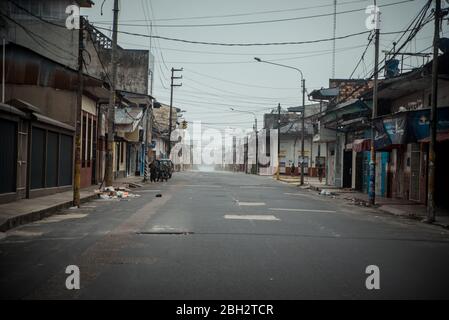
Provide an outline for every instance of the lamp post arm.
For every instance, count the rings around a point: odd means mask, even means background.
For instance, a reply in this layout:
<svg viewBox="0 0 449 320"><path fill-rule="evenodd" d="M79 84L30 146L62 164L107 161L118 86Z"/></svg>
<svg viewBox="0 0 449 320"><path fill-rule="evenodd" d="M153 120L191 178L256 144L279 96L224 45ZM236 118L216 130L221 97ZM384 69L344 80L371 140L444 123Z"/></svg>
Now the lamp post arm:
<svg viewBox="0 0 449 320"><path fill-rule="evenodd" d="M260 60L260 62L261 62L274 65L287 68L292 69L298 71L301 75L301 80L305 78L304 77L302 71L298 68L282 64L271 62L263 60Z"/></svg>

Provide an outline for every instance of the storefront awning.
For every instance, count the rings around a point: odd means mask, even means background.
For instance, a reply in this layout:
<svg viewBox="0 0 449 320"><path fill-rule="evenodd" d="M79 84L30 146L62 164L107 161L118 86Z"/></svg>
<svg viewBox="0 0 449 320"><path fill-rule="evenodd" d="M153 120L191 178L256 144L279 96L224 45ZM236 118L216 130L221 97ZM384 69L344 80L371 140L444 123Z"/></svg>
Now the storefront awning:
<svg viewBox="0 0 449 320"><path fill-rule="evenodd" d="M419 110L407 111L375 119L374 124L376 131L374 143L376 150L388 148L395 145L401 145L409 143L423 142L427 142L431 139L429 137L430 131L429 127L430 119L430 109L421 109ZM449 131L449 107L439 107L437 111L437 117L438 121L437 128L437 138L439 142L445 140Z"/></svg>
<svg viewBox="0 0 449 320"><path fill-rule="evenodd" d="M37 113L32 113L33 117L38 121L44 123L57 127L65 129L69 131L75 131L75 129L74 127L67 124L48 117L42 115Z"/></svg>
<svg viewBox="0 0 449 320"><path fill-rule="evenodd" d="M334 108L326 112L324 116L319 119L323 123L327 123L331 122L336 121L347 115L352 114L361 115L369 111L370 109L368 105L365 102L358 99L352 99L348 101L340 104L339 104Z"/></svg>
<svg viewBox="0 0 449 320"><path fill-rule="evenodd" d="M436 141L438 142L447 141L449 140L449 131L445 132L441 132L437 133L436 137ZM426 138L419 140L419 142L428 143L430 142L430 137L426 137Z"/></svg>

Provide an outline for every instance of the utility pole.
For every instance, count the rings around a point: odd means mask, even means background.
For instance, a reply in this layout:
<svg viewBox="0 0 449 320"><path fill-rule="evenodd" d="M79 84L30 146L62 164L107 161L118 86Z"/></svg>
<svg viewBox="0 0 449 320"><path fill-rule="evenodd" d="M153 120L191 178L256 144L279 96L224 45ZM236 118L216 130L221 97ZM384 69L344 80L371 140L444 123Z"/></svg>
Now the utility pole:
<svg viewBox="0 0 449 320"><path fill-rule="evenodd" d="M73 206L80 207L80 184L81 176L80 178L81 168L81 130L82 108L83 82L83 57L84 45L83 40L84 36L83 19L84 18L80 17L79 39L78 52L78 86L77 97L76 114L75 137L75 162L74 171L73 194Z"/></svg>
<svg viewBox="0 0 449 320"><path fill-rule="evenodd" d="M146 119L145 128L144 147L144 175L143 182L147 182L148 180L148 166L149 162L148 155L148 136L150 128L149 124L150 118L151 120L150 111L152 111L152 106L147 105L146 108ZM151 99L153 105L153 98L152 100Z"/></svg>
<svg viewBox="0 0 449 320"><path fill-rule="evenodd" d="M302 78L302 107L303 107L301 120L302 124L301 143L301 174L300 185L304 185L304 160L305 154L304 150L305 136L305 80L306 79Z"/></svg>
<svg viewBox="0 0 449 320"><path fill-rule="evenodd" d="M319 163L316 163L316 166L321 166L321 138L320 136L320 141L318 141L318 146L317 153L319 161ZM320 115L321 117L322 109L322 100L320 100ZM318 123L319 125L319 120L317 121Z"/></svg>
<svg viewBox="0 0 449 320"><path fill-rule="evenodd" d="M119 11L118 6L118 0L114 0L113 19L112 42L111 58L112 76L110 88L109 104L108 111L108 133L107 146L106 159L105 178L104 176L106 186L111 186L113 182L113 152L112 152L114 140L115 105L116 103L115 98L115 94L117 74L117 63L116 59L117 43L118 14Z"/></svg>
<svg viewBox="0 0 449 320"><path fill-rule="evenodd" d="M378 75L379 53L380 19L379 12L376 11L374 19L375 19L375 53L374 72L373 95L372 122L371 120L371 147L370 152L369 175L369 190L368 194L369 198L369 205L375 205L375 186L376 164L376 154L374 146L375 134L374 120L377 116L378 100ZM374 1L374 5L376 6L376 1Z"/></svg>
<svg viewBox="0 0 449 320"><path fill-rule="evenodd" d="M182 76L174 76L175 71L176 72L182 72L183 68L178 69L172 68L171 71L171 90L170 101L169 120L169 131L168 150L168 158L170 157L171 151L171 143L172 123L172 111L173 105L172 107L173 101L173 88L176 87L181 87L183 83L179 84L174 84L174 80L177 79L182 79Z"/></svg>
<svg viewBox="0 0 449 320"><path fill-rule="evenodd" d="M277 180L280 180L280 131L281 121L280 116L281 106L279 102L278 104L278 123L277 130L278 134L277 141Z"/></svg>
<svg viewBox="0 0 449 320"><path fill-rule="evenodd" d="M258 155L259 148L258 147L258 131L257 120L257 116L255 116L255 127L256 143L256 176L259 172L259 168Z"/></svg>
<svg viewBox="0 0 449 320"><path fill-rule="evenodd" d="M437 113L438 91L438 59L439 49L438 49L440 38L441 4L441 0L436 0L435 3L434 37L433 44L433 54L432 77L431 111L430 116L430 134L428 179L427 220L429 222L435 222L435 184L436 168L435 166L436 154L435 150L438 118Z"/></svg>

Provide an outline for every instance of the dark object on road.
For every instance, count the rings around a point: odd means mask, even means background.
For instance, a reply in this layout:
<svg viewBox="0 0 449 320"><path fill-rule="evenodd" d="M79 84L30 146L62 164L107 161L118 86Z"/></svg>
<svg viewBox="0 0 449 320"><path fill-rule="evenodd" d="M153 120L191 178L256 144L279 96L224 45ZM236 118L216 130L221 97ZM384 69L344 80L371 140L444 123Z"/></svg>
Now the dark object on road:
<svg viewBox="0 0 449 320"><path fill-rule="evenodd" d="M162 194L156 194L156 197L162 197Z"/></svg>

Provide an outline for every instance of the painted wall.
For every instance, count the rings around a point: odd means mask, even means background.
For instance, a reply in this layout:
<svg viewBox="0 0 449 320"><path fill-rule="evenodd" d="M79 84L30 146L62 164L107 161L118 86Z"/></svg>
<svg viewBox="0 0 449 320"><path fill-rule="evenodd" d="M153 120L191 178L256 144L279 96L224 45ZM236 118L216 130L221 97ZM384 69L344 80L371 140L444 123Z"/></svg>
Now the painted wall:
<svg viewBox="0 0 449 320"><path fill-rule="evenodd" d="M7 19L2 19L6 24L5 28L0 28L0 38L6 37L6 39L10 41L30 49L52 60L75 69L77 68L78 46L78 30L70 30L66 28L51 25L40 20L19 9L12 4L6 1L1 1L0 6L1 10L6 13L13 19L19 22L28 32L24 30L18 25ZM20 6L24 7L35 15L42 16L49 20L62 26L65 26L65 21L68 16L65 12L67 6L71 5L74 1L66 0L53 0L39 1L23 0L17 2Z"/></svg>

